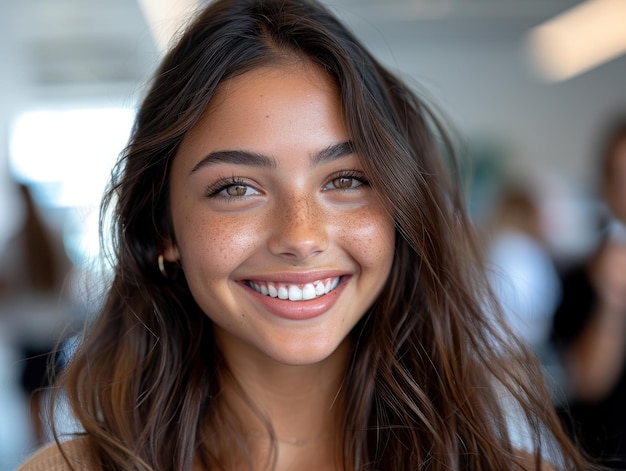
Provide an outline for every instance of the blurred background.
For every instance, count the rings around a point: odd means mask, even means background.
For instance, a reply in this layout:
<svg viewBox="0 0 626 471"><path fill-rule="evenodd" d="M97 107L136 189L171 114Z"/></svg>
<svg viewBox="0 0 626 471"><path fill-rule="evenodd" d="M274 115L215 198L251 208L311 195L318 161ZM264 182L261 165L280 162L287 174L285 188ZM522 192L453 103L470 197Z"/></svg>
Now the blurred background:
<svg viewBox="0 0 626 471"><path fill-rule="evenodd" d="M496 263L517 265L510 255L523 253L492 238L503 225L525 226L541 240L541 252L532 268L537 288L530 290L535 299L525 307L537 317L523 328L531 344L545 343L560 292L558 272L589 254L598 241L597 221L601 205L598 180L601 138L614 116L626 113L626 0L326 0L329 5L384 64L404 78L443 114L453 130L469 178L470 211L480 231L486 234ZM195 1L137 0L0 0L0 470L12 470L34 447L48 439L47 430L36 418L43 412L39 387L46 384L41 375L50 359L63 362L63 355L48 354L63 339L64 352L71 351L71 337L98 306L98 294L104 285L99 256L97 207L112 165L128 138L134 109L170 37L196 5Z"/></svg>

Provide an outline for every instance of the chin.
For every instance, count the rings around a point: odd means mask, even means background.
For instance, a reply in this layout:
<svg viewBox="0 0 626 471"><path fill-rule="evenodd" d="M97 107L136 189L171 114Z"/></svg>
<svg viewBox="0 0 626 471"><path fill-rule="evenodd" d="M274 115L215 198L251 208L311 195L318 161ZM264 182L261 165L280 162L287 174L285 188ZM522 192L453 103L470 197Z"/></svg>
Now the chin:
<svg viewBox="0 0 626 471"><path fill-rule="evenodd" d="M306 366L318 364L327 361L331 361L345 359L345 354L348 350L344 346L347 342L343 342L338 345L334 344L308 345L301 343L269 353L269 356L279 363L292 366Z"/></svg>

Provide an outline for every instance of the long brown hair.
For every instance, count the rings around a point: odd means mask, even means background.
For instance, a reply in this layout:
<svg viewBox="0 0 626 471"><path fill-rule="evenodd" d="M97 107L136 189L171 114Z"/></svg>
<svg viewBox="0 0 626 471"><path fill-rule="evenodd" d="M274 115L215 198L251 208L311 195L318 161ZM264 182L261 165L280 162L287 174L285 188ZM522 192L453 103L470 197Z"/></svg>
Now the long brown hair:
<svg viewBox="0 0 626 471"><path fill-rule="evenodd" d="M353 331L355 349L346 374L342 450L345 470L485 470L538 469L546 456L565 469L589 469L560 429L534 360L512 337L503 338L493 309L486 309L489 297L466 215L455 163L441 126L416 94L377 62L334 16L312 0L218 0L199 13L161 63L137 116L132 137L113 174L110 189L103 203L103 217L112 210L114 275L101 312L84 337L62 380L74 413L82 424L93 461L106 470L190 470L194 457L200 456L208 470L229 468L219 450L237 446L246 457L245 441L237 435L237 426L219 404L220 379L226 369L213 340L211 322L191 297L183 272L170 265L167 280L160 272L156 261L165 241L174 238L170 214L168 178L172 161L183 138L199 119L220 85L228 79L291 54L320 65L337 84L348 131L374 189L393 218L397 229L394 264L382 294ZM534 459L521 458L509 432L510 415L501 396L509 397L530 438ZM205 424L212 423L214 433L207 435Z"/></svg>

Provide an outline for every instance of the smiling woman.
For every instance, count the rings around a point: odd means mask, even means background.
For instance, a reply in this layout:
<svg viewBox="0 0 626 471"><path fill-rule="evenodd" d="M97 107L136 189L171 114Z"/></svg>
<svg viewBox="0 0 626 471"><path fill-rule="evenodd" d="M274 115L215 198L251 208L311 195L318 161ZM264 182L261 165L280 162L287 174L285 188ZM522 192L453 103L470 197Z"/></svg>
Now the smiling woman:
<svg viewBox="0 0 626 471"><path fill-rule="evenodd" d="M270 358L284 364L313 364L332 356L377 297L388 277L393 257L394 223L368 182L359 158L349 143L336 86L318 65L277 58L273 65L252 70L227 81L218 89L216 102L183 139L171 166L170 191L173 236L165 242L165 260L182 266L192 297L213 322L215 339L230 365L241 352L238 341L252 345L254 355L245 361L250 369ZM236 348L229 348L234 336ZM235 376L248 377L243 371Z"/></svg>
<svg viewBox="0 0 626 471"><path fill-rule="evenodd" d="M44 469L135 470L473 470L548 470L548 460L560 469L589 470L589 466L561 432L535 360L484 311L487 289L452 161L444 160L437 149L442 130L417 96L382 67L333 16L315 2L296 0L218 0L202 10L164 60L139 111L131 140L120 160L102 211L113 210L115 275L103 310L88 330L59 383L84 429L81 437L51 445L23 466L22 471ZM508 420L518 417L529 441L516 443Z"/></svg>

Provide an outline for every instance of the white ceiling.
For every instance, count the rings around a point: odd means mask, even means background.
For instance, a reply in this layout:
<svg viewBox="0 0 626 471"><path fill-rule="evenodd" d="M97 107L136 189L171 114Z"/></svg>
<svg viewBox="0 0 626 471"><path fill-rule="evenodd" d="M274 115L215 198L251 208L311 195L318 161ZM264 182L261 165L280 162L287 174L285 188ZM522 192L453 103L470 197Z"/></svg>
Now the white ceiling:
<svg viewBox="0 0 626 471"><path fill-rule="evenodd" d="M134 0L22 0L18 1L0 0L0 52L4 66L1 77L4 91L10 101L20 98L31 100L41 97L94 95L114 85L129 84L144 78L154 59L154 47L140 10Z"/></svg>
<svg viewBox="0 0 626 471"><path fill-rule="evenodd" d="M626 109L626 59L621 57L581 76L559 84L545 84L533 74L523 49L525 35L532 27L581 2L574 0L325 0L348 24L381 60L413 82L445 110L462 132L473 135L488 135L492 141L504 143L516 164L539 173L550 167L584 183L592 167L593 139L603 119L617 108ZM129 104L148 78L159 57L148 27L136 0L0 0L0 124L4 129L14 113L26 107L41 106L61 101L96 100Z"/></svg>
<svg viewBox="0 0 626 471"><path fill-rule="evenodd" d="M155 59L154 45L138 4L133 0L0 0L0 52L3 64L2 83L10 83L11 95L31 95L33 86L40 94L55 88L72 87L74 92L100 84L109 87L113 84L132 83L143 80L152 67ZM384 38L393 42L395 38L437 40L498 40L524 31L576 2L560 0L326 0L328 4L349 22L363 40L372 43Z"/></svg>

